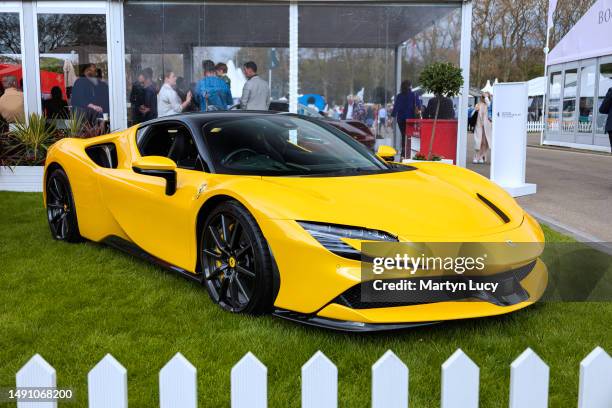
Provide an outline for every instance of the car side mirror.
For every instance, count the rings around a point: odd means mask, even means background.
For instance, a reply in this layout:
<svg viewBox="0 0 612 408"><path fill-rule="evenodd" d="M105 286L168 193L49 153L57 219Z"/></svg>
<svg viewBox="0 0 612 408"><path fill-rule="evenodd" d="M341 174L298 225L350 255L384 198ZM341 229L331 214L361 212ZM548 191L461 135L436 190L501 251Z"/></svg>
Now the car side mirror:
<svg viewBox="0 0 612 408"><path fill-rule="evenodd" d="M166 187L165 191L166 195L171 196L176 192L177 178L176 170L177 166L175 162L168 158L160 156L144 156L132 163L132 168L134 172L147 176L160 177L166 179Z"/></svg>
<svg viewBox="0 0 612 408"><path fill-rule="evenodd" d="M393 147L386 145L380 145L377 151L377 156L381 158L383 160L389 162L394 161L397 154L397 152Z"/></svg>

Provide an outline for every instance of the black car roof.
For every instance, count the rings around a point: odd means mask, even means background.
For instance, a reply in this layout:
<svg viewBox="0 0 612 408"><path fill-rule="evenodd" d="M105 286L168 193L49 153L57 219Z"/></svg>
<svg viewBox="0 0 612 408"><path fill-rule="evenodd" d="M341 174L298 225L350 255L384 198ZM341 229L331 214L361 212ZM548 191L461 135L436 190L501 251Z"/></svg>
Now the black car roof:
<svg viewBox="0 0 612 408"><path fill-rule="evenodd" d="M224 119L239 116L247 117L252 116L270 115L281 114L299 117L300 115L285 112L269 111L263 111L231 110L226 111L198 112L183 113L157 118L140 124L140 126L145 126L153 124L162 123L168 121L180 121L194 128L200 128L208 122L212 120Z"/></svg>

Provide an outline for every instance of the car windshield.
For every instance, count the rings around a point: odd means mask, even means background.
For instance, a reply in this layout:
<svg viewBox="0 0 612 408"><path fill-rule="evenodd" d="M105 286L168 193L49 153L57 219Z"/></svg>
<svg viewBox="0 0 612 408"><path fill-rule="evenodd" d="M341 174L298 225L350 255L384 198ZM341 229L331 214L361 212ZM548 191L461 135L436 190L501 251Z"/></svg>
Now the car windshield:
<svg viewBox="0 0 612 408"><path fill-rule="evenodd" d="M312 120L288 115L259 115L253 116L218 119L208 123L203 128L203 136L217 173L271 176L289 176L354 175L396 171L401 171L397 167L388 165L347 135L331 127ZM402 166L406 171L410 168Z"/></svg>

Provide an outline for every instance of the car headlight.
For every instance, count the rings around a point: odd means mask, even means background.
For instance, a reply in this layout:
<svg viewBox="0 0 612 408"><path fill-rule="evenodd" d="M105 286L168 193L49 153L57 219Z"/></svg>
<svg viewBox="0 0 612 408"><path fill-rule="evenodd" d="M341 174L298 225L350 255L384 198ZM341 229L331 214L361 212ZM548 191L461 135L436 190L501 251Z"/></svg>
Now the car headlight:
<svg viewBox="0 0 612 408"><path fill-rule="evenodd" d="M345 243L341 238L345 238L363 241L375 241L398 242L398 238L388 233L381 231L361 228L348 226L337 225L298 221L299 224L307 231L322 245L331 252L337 255L347 258L357 260L361 260L361 252Z"/></svg>

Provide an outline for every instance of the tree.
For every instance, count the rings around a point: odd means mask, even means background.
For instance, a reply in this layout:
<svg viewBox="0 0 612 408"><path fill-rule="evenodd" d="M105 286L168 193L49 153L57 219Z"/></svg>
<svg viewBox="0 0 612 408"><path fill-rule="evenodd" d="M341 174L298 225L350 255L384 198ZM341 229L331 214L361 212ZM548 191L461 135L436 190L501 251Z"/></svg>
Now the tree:
<svg viewBox="0 0 612 408"><path fill-rule="evenodd" d="M478 87L483 86L486 80L497 78L503 81L524 81L542 75L544 70L544 55L543 50L546 45L548 0L480 0L474 2L473 10L471 83ZM554 15L554 25L551 35L550 48L552 49L593 4L595 0L559 0Z"/></svg>
<svg viewBox="0 0 612 408"><path fill-rule="evenodd" d="M439 112L441 97L453 97L458 95L464 82L461 69L450 63L433 63L425 68L422 72L419 79L422 87L425 91L432 93L437 97L437 102L429 147L428 160L432 158L432 151L435 139L435 133Z"/></svg>

